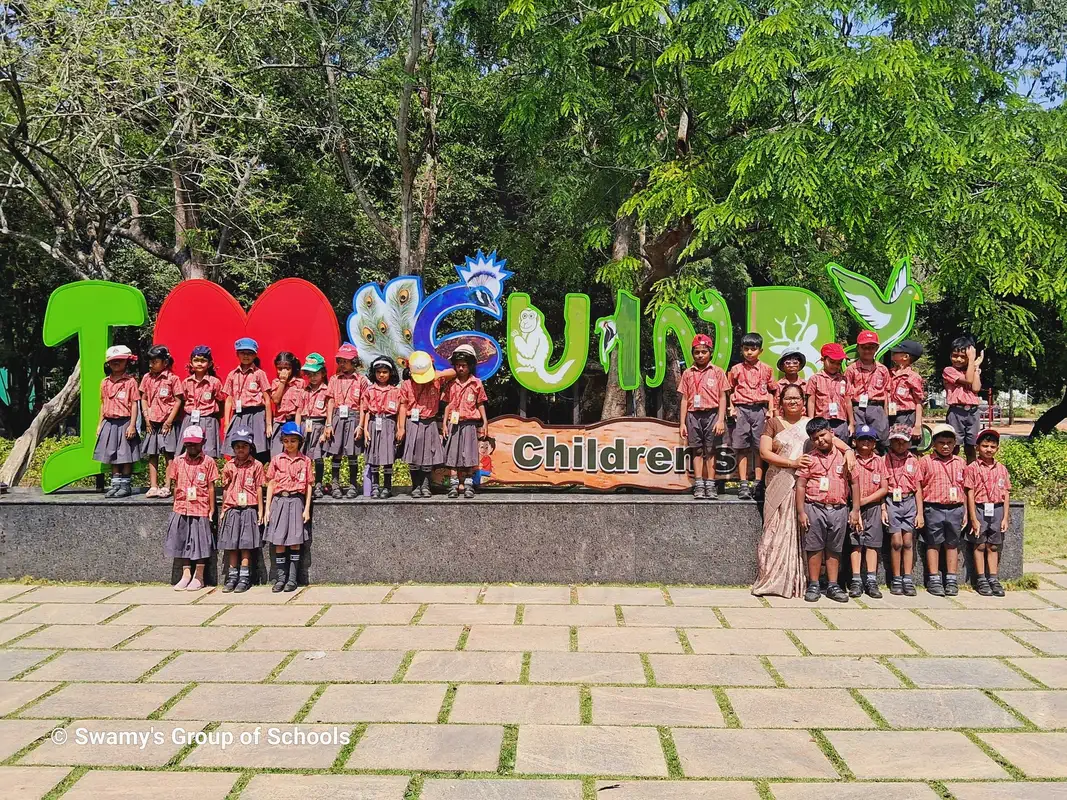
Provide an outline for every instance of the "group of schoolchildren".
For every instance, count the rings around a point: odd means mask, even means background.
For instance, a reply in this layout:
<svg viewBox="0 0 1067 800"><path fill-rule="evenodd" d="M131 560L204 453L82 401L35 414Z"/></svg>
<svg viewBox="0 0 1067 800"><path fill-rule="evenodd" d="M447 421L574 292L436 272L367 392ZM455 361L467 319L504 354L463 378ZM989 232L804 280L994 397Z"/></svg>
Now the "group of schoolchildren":
<svg viewBox="0 0 1067 800"><path fill-rule="evenodd" d="M166 556L181 560L183 571L175 590L198 590L204 586L204 566L216 550L227 552L225 592L245 592L251 587L251 554L266 541L274 546L276 592L297 590L302 546L310 539L311 500L324 497L323 475L327 456L332 465L331 497L353 499L363 494L357 457L364 455L370 475L372 499L391 497L393 467L398 455L410 465L414 498L430 498L431 471L444 464L451 472L448 498L474 498L473 474L479 464L479 439L487 437L486 392L475 374L476 354L471 345L460 345L451 353L451 369L436 370L431 355L416 350L410 357L403 381L395 361L383 355L372 360L367 375L357 372L360 361L356 347L344 343L336 353L336 374L328 379L324 356L311 352L302 363L290 352L279 353L274 361L277 377L271 382L260 366L257 342L245 337L234 343L239 365L222 381L216 376L210 347L197 345L191 352L184 380L173 372L174 360L166 346L156 345L148 351L148 372L138 381L131 369L137 358L126 346L113 346L107 351L94 459L112 467L112 481L105 498L130 497L132 466L146 456L151 497L174 498L164 546ZM223 491L217 543L211 526L216 504L215 485L220 479ZM350 483L346 491L341 482L341 465L348 459ZM169 459L163 481L159 480L159 455ZM214 458L229 458L220 474Z"/></svg>
<svg viewBox="0 0 1067 800"><path fill-rule="evenodd" d="M927 590L935 596L958 595L958 550L967 531L975 540L976 591L984 596L1005 595L998 577L999 553L1010 523L1010 478L1004 465L996 461L1000 437L994 429L979 430L978 409L982 359L972 339L961 337L952 342L951 363L942 373L948 408L947 423L932 427L932 452L920 458L911 450L923 433L924 381L912 366L923 353L921 344L906 339L891 349L892 369L876 361L879 342L876 332L865 330L857 337L857 358L843 370L846 354L841 344L829 343L820 348L822 370L805 381L799 377L807 362L802 352L786 352L777 363L782 376L776 381L770 366L760 361L762 336L748 333L741 341L743 361L726 372L711 363L712 340L700 333L692 341L693 364L681 376L681 437L694 449L694 499L716 498L718 491L714 473L715 453L726 434L738 455L739 499L752 498L751 474L759 483L762 473L758 444L768 418L775 415L785 393L806 403L808 450L795 466L797 520L809 576L804 600L815 603L821 595L820 578L824 566L828 580L827 597L840 603L864 594L881 598L875 571L886 530L891 538L890 593L914 597L913 566L915 532L920 531L926 548ZM846 535L850 541L851 580L847 592L837 581ZM967 461L955 455L962 445ZM940 550L945 550L942 579Z"/></svg>

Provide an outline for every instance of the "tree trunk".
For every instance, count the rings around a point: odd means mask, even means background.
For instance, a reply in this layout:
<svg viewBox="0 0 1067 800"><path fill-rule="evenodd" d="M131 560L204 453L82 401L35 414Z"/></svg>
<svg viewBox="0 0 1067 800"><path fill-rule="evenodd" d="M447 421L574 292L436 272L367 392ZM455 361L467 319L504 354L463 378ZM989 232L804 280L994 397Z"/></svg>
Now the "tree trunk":
<svg viewBox="0 0 1067 800"><path fill-rule="evenodd" d="M39 443L54 430L56 426L73 413L77 407L80 389L80 361L79 361L60 392L45 404L24 433L16 440L12 449L0 470L0 483L5 483L11 486L17 485L28 468L31 459ZM88 432L82 431L83 437Z"/></svg>
<svg viewBox="0 0 1067 800"><path fill-rule="evenodd" d="M667 369L664 381L660 388L660 395L662 399L662 418L669 421L679 421L680 401L677 389L680 379L681 372L679 367L680 353L677 345L669 341L666 347Z"/></svg>
<svg viewBox="0 0 1067 800"><path fill-rule="evenodd" d="M601 419L610 419L626 415L626 393L619 384L618 367L618 347L610 354L610 366L608 371L601 415ZM620 261L629 255L630 247L635 221L633 215L621 215L616 219L614 240L612 250L612 261Z"/></svg>
<svg viewBox="0 0 1067 800"><path fill-rule="evenodd" d="M647 416L646 409L646 387L642 383L632 394L633 398L634 416L639 417L643 417Z"/></svg>
<svg viewBox="0 0 1067 800"><path fill-rule="evenodd" d="M1040 437L1048 435L1055 431L1056 427L1063 419L1067 418L1067 389L1064 396L1059 403L1051 407L1037 419L1029 435L1030 440Z"/></svg>

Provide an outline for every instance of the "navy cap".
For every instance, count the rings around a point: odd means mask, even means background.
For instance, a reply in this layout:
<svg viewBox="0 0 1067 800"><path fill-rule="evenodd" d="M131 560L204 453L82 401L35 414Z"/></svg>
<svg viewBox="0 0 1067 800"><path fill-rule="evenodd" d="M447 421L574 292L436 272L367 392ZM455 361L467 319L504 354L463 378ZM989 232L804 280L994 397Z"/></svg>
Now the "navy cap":
<svg viewBox="0 0 1067 800"><path fill-rule="evenodd" d="M230 440L232 444L242 442L254 447L254 441L252 433L250 431L241 429L233 434Z"/></svg>
<svg viewBox="0 0 1067 800"><path fill-rule="evenodd" d="M903 353L909 355L913 361L922 356L923 352L923 348L921 344L913 340L903 340L892 348L891 353Z"/></svg>
<svg viewBox="0 0 1067 800"><path fill-rule="evenodd" d="M198 357L202 357L212 359L212 352L209 346L203 345L199 345L194 347L191 353L191 358Z"/></svg>
<svg viewBox="0 0 1067 800"><path fill-rule="evenodd" d="M863 425L856 428L855 437L857 440L866 438L869 439L879 439L877 430L868 425Z"/></svg>

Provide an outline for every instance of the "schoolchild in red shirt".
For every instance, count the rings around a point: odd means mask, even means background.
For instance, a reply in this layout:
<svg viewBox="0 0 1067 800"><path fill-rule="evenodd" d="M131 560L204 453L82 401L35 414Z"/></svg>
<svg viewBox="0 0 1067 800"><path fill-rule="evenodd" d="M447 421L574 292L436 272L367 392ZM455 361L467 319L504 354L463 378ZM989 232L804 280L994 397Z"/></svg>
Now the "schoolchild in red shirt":
<svg viewBox="0 0 1067 800"><path fill-rule="evenodd" d="M878 334L873 331L865 330L860 332L857 338L857 347L858 359L849 365L845 373L848 397L852 407L852 433L864 424L877 430L879 443L885 445L888 440L888 419L886 409L886 403L890 380L889 369L883 364L876 362L875 357L879 344Z"/></svg>
<svg viewBox="0 0 1067 800"><path fill-rule="evenodd" d="M166 497L159 485L158 464L161 453L169 459L178 451L178 430L175 423L181 409L184 391L181 380L172 372L174 360L166 346L158 345L151 348L148 353L149 372L141 377L140 390L143 416L146 421L146 431L141 453L147 456L150 487L146 497Z"/></svg>
<svg viewBox="0 0 1067 800"><path fill-rule="evenodd" d="M265 468L251 455L252 439L251 431L235 431L232 441L235 453L234 459L226 463L222 472L223 499L218 539L218 550L227 552L227 576L222 589L223 593L247 591L251 584L250 560L252 551L258 551L262 545L262 528L264 516L264 500Z"/></svg>
<svg viewBox="0 0 1067 800"><path fill-rule="evenodd" d="M283 452L271 460L266 472L267 492L264 515L266 526L264 539L275 547L275 581L272 592L292 592L298 588L300 559L303 544L310 539L310 527L313 479L311 460L300 451L304 433L297 422L287 422L282 426Z"/></svg>
<svg viewBox="0 0 1067 800"><path fill-rule="evenodd" d="M441 433L439 426L439 412L444 384L456 376L454 369L436 370L431 355L422 351L413 351L408 360L408 376L401 386L404 403L408 416L405 427L403 459L410 467L412 478L412 498L428 498L432 496L431 481L433 469L444 463L444 453Z"/></svg>
<svg viewBox="0 0 1067 800"><path fill-rule="evenodd" d="M863 425L858 428L856 434L856 460L855 473L860 494L860 525L853 528L850 538L852 547L850 555L852 574L849 591L849 597L858 598L865 592L872 598L880 599L882 595L878 586L877 575L878 557L884 539L883 514L883 501L886 496L885 465L883 457L876 452L877 432L871 426ZM867 575L861 574L864 566Z"/></svg>
<svg viewBox="0 0 1067 800"><path fill-rule="evenodd" d="M850 442L850 433L853 423L852 406L848 399L847 384L842 368L846 355L844 348L837 342L822 345L820 352L823 369L806 381L808 416L812 418L819 417L827 419L835 436L845 443Z"/></svg>
<svg viewBox="0 0 1067 800"><path fill-rule="evenodd" d="M363 451L362 395L369 382L365 376L356 372L359 359L357 347L346 342L338 350L335 357L337 371L329 383L328 400L328 422L326 431L329 442L327 449L332 458L332 489L331 496L335 499L354 499L360 496L363 482L358 465L358 457ZM341 487L341 468L342 458L347 458L349 469L349 485L346 493Z"/></svg>
<svg viewBox="0 0 1067 800"><path fill-rule="evenodd" d="M204 566L214 551L214 539L210 523L215 511L215 483L219 477L218 469L213 459L206 457L202 449L204 438L203 430L193 424L183 433L184 452L168 464L166 475L166 488L169 493L172 482L174 486L173 510L170 516L165 541L165 556L182 561L182 577L175 586L175 590L195 591L204 587Z"/></svg>
<svg viewBox="0 0 1067 800"><path fill-rule="evenodd" d="M981 365L984 359L984 351L977 354L974 342L970 337L963 336L952 341L951 364L943 369L942 376L948 409L946 421L956 432L958 445L963 447L968 463L973 462L976 456L976 439L979 427L978 411L980 403L978 393L981 389Z"/></svg>
<svg viewBox="0 0 1067 800"><path fill-rule="evenodd" d="M203 451L208 458L217 458L222 455L220 437L219 409L222 396L222 382L216 375L210 348L204 345L199 345L193 348L186 368L188 375L183 382L183 415L181 424L182 434L190 426L195 425L201 428L204 434Z"/></svg>
<svg viewBox="0 0 1067 800"><path fill-rule="evenodd" d="M892 348L891 353L893 364L890 374L890 382L886 409L890 426L905 425L910 427L913 441L921 439L923 422L923 404L925 400L925 391L923 379L911 366L923 353L922 345L912 340L904 340Z"/></svg>
<svg viewBox="0 0 1067 800"><path fill-rule="evenodd" d="M923 532L923 539L927 547L926 553L929 593L935 596L956 596L958 592L958 551L963 531L967 525L964 479L965 461L954 453L956 446L956 434L950 425L940 424L933 429L933 451L922 458L919 465L925 525ZM945 575L943 585L939 557L942 546L945 551Z"/></svg>
<svg viewBox="0 0 1067 800"><path fill-rule="evenodd" d="M741 342L742 362L731 367L728 374L730 388L729 403L734 421L731 439L738 456L738 472L740 480L738 499L752 499L752 488L749 481L750 469L757 483L762 480L762 462L759 456L760 439L768 416L775 414L774 398L777 387L771 367L759 360L764 348L761 334L749 332L743 336Z"/></svg>
<svg viewBox="0 0 1067 800"><path fill-rule="evenodd" d="M999 553L1003 546L1006 533L1010 526L1010 502L1011 480L1005 465L996 461L1001 435L993 429L985 429L977 435L977 460L968 465L963 476L972 531L976 541L974 556L977 576L976 589L980 595L1004 597L1005 591L998 578Z"/></svg>
<svg viewBox="0 0 1067 800"><path fill-rule="evenodd" d="M914 532L924 527L923 494L919 471L919 460L910 450L912 430L907 424L891 426L889 437L889 450L885 456L887 495L884 502L883 521L891 537L891 562L886 572L890 575L890 591L893 595L916 596L916 591L912 576L914 564Z"/></svg>
<svg viewBox="0 0 1067 800"><path fill-rule="evenodd" d="M372 383L363 391L361 406L366 446L366 462L371 474L372 485L370 497L376 499L387 499L391 497L393 470L398 444L404 437L406 412L404 406L404 399L399 386L399 376L396 365L391 358L381 355L372 361L370 368ZM382 474L379 481L379 467Z"/></svg>
<svg viewBox="0 0 1067 800"><path fill-rule="evenodd" d="M473 473L480 465L479 441L487 436L487 419L485 409L488 399L481 380L474 376L477 361L473 346L459 345L450 357L457 376L446 388L445 445L445 463L450 469L450 483L449 498L459 498L461 479L463 484L463 496L469 499L474 497Z"/></svg>
<svg viewBox="0 0 1067 800"><path fill-rule="evenodd" d="M786 351L777 362L778 371L783 375L776 383L777 388L775 394L776 408L781 408L781 395L786 386L795 385L799 387L803 395L807 396L806 380L802 378L800 374L806 366L806 357L800 351Z"/></svg>
<svg viewBox="0 0 1067 800"><path fill-rule="evenodd" d="M270 396L272 412L271 429L268 436L270 443L270 452L271 458L283 451L280 429L285 422L295 421L305 386L305 380L299 375L300 362L296 355L288 351L282 351L275 356L274 364L277 377L270 383Z"/></svg>
<svg viewBox="0 0 1067 800"><path fill-rule="evenodd" d="M227 422L226 435L223 446L223 455L232 456L231 435L238 430L246 430L252 433L254 454L265 461L269 455L269 446L267 436L267 411L270 406L270 384L265 372L261 368L258 356L258 345L255 340L246 337L235 341L235 349L240 365L231 371L224 382L223 389L225 396L224 418Z"/></svg>
<svg viewBox="0 0 1067 800"><path fill-rule="evenodd" d="M710 363L713 341L708 335L698 333L691 344L694 364L683 372L678 388L681 399L679 436L693 449L694 477L693 499L716 499L719 493L714 471L716 454L725 430L729 383L725 372L719 367Z"/></svg>
<svg viewBox="0 0 1067 800"><path fill-rule="evenodd" d="M324 357L317 353L309 353L301 368L305 384L297 414L297 421L303 432L303 441L302 452L312 460L314 465L314 480L313 495L315 499L321 499L324 495L323 481L324 467L324 459L327 452L329 435L328 420L330 391L327 376Z"/></svg>
<svg viewBox="0 0 1067 800"><path fill-rule="evenodd" d="M121 345L109 347L105 355L105 377L101 384L101 413L93 459L101 463L112 465L112 483L104 497L109 498L129 497L132 493L131 479L132 465L141 459L141 444L137 429L137 411L140 395L137 378L131 372L130 365L137 360L128 347Z"/></svg>

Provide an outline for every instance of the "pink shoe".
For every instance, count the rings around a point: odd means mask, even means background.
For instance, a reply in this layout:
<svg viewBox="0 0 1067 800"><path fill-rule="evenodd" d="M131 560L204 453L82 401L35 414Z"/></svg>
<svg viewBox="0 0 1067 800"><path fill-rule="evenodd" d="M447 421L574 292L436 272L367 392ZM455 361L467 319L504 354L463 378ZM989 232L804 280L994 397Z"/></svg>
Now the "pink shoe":
<svg viewBox="0 0 1067 800"><path fill-rule="evenodd" d="M146 498L152 498L159 497L161 490L158 488L150 488L146 493Z"/></svg>
<svg viewBox="0 0 1067 800"><path fill-rule="evenodd" d="M197 591L203 588L204 585L202 581L194 577L188 584L185 588L188 591Z"/></svg>
<svg viewBox="0 0 1067 800"><path fill-rule="evenodd" d="M184 590L189 586L192 579L191 573L183 573L182 578L173 587L175 591L180 591Z"/></svg>

